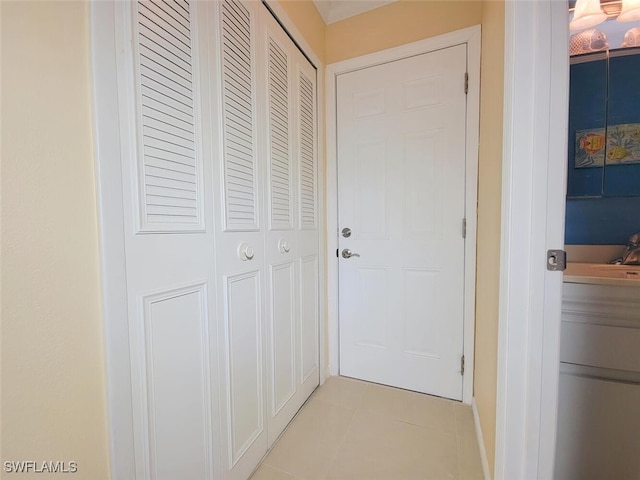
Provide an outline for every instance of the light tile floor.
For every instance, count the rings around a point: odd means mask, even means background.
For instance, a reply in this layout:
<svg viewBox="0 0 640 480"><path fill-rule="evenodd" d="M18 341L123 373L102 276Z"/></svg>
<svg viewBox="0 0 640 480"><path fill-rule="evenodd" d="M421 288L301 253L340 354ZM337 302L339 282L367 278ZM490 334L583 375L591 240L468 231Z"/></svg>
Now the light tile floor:
<svg viewBox="0 0 640 480"><path fill-rule="evenodd" d="M483 474L471 408L461 403L403 390L341 377L331 377L311 397L275 445L253 476L251 480L310 480L314 479L335 480L482 480Z"/></svg>

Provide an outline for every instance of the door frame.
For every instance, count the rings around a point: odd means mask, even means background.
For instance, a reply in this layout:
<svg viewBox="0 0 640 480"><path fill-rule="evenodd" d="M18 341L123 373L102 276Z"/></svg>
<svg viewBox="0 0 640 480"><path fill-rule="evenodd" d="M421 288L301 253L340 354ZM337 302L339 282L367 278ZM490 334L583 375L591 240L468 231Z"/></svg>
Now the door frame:
<svg viewBox="0 0 640 480"><path fill-rule="evenodd" d="M569 76L569 21L566 1L541 0L534 2L505 1L505 85L502 185L501 250L498 351L495 480L553 478L559 369L559 342L563 273L546 270L546 249L563 249L567 164Z"/></svg>
<svg viewBox="0 0 640 480"><path fill-rule="evenodd" d="M91 1L89 8L89 50L92 79L91 86L95 173L100 254L102 308L104 335L107 418L110 472L113 479L138 479L135 467L132 392L129 347L129 339L124 217L120 132L120 116L118 108L118 82L116 66L120 55L116 47L115 29L120 27L116 19L115 6L117 0ZM317 200L318 218L322 219L324 214L325 175L322 168L324 123L324 74L323 63L277 1L262 0L268 8L317 70L317 120L318 196ZM319 347L320 385L326 380L325 327L325 284L324 279L326 260L326 232L319 228L319 273L318 291L319 305ZM214 464L219 468L220 462L216 458Z"/></svg>
<svg viewBox="0 0 640 480"><path fill-rule="evenodd" d="M467 44L467 64L469 75L469 88L467 97L466 150L465 208L467 221L467 233L465 247L464 314L463 353L465 357L465 374L463 378L463 402L468 404L472 402L473 386L475 318L477 192L479 121L480 55L481 27L477 25L449 33L332 64L326 66L326 90L327 94L326 129L327 237L327 264L328 338L329 373L337 376L339 372L339 314L338 263L332 255L338 248L338 205L336 84L338 75L369 67L462 44Z"/></svg>

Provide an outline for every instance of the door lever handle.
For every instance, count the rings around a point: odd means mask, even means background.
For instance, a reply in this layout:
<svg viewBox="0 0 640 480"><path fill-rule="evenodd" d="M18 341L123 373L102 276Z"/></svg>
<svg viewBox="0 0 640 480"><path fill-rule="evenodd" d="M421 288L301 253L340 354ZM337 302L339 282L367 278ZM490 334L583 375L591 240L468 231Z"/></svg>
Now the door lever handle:
<svg viewBox="0 0 640 480"><path fill-rule="evenodd" d="M352 253L350 249L344 249L342 252L342 257L346 259L353 257L360 257L360 254L356 253Z"/></svg>

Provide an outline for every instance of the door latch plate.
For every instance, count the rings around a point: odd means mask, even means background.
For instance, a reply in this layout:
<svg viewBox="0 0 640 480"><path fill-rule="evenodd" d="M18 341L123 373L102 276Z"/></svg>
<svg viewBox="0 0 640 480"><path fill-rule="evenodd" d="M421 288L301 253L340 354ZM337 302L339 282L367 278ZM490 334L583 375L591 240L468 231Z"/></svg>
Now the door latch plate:
<svg viewBox="0 0 640 480"><path fill-rule="evenodd" d="M564 271L566 268L566 252L563 250L547 250L547 270L552 271Z"/></svg>

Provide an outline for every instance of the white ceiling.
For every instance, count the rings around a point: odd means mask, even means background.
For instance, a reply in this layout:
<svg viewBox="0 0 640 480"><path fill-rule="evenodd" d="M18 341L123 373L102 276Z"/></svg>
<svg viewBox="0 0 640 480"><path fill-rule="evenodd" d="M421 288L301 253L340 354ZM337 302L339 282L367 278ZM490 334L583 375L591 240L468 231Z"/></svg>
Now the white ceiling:
<svg viewBox="0 0 640 480"><path fill-rule="evenodd" d="M323 18L326 24L333 23L365 12L397 1L398 0L314 0L315 5Z"/></svg>

